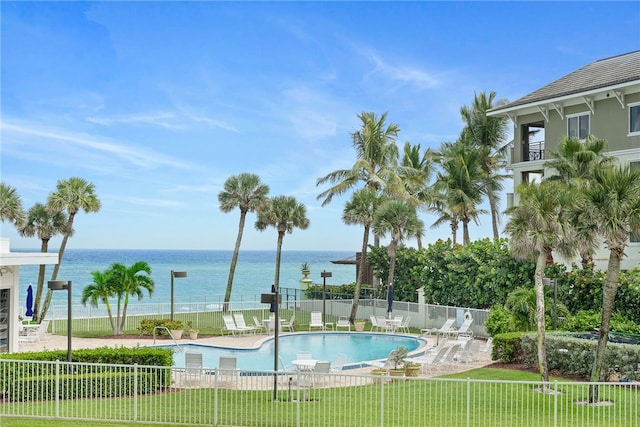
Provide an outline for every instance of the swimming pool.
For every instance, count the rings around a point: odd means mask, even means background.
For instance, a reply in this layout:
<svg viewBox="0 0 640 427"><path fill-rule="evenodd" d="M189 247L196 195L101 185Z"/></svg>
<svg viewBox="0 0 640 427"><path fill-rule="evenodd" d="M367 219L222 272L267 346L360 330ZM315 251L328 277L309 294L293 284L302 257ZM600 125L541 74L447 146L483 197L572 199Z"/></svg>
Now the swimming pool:
<svg viewBox="0 0 640 427"><path fill-rule="evenodd" d="M383 359L387 357L390 351L401 345L405 347L411 352L417 350L427 343L424 339L391 334L371 333L303 333L279 336L278 352L287 367L292 367L291 362L296 359L296 352L301 351L310 351L314 359L333 361L337 354L341 353L347 355L347 364L344 369L366 366L368 361ZM274 356L274 341L273 338L264 341L260 347L251 349L223 347L197 344L181 344L179 350L175 345L157 347L174 349L174 367L185 367L184 354L187 351L203 352L203 368L214 368L218 366L219 356L231 356L237 358L237 367L241 370L273 370Z"/></svg>

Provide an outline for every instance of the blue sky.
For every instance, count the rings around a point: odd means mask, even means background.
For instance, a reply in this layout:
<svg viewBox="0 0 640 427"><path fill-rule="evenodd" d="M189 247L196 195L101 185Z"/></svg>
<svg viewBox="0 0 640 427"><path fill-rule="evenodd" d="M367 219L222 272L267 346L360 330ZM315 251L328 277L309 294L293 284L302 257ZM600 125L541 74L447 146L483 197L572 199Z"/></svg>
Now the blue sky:
<svg viewBox="0 0 640 427"><path fill-rule="evenodd" d="M390 121L400 125L399 145L408 140L427 149L455 139L462 127L459 108L473 100L474 92L495 90L500 98L514 100L590 62L640 48L640 3L636 2L148 2L1 2L1 180L19 190L25 208L44 201L59 180L78 175L95 184L102 206L100 213L78 214L69 248L134 248L233 249L239 213L222 214L216 198L228 176L244 172L256 173L271 189L270 195L290 194L307 206L310 228L285 236L284 249L359 250L363 230L342 224L340 217L346 198L338 198L324 208L317 199L316 179L334 170L351 167L355 159L349 134L359 127L358 114L364 111L388 112ZM255 216L249 216L243 242L244 249L274 249L276 230L257 232L253 227ZM2 236L11 238L11 248L36 248L38 239L20 239L11 225L2 224ZM471 226L471 239L490 236L490 219L485 215L480 226ZM448 227L427 231L426 243L449 236ZM436 218L423 213L422 217L429 226ZM59 238L49 244L56 249Z"/></svg>

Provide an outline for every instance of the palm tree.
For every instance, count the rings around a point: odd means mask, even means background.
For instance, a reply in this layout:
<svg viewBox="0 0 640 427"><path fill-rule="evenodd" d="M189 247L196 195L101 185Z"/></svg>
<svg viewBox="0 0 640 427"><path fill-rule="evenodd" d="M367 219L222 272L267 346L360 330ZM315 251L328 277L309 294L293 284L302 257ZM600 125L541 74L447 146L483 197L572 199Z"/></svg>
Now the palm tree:
<svg viewBox="0 0 640 427"><path fill-rule="evenodd" d="M464 134L455 144L443 143L438 158L438 162L441 168L437 175L434 189L439 195L435 196L436 201L433 203L437 206L446 206L451 218L462 222L463 228L463 245L470 242L468 225L472 220L477 224L479 215L486 212L478 208L486 188L482 168L480 152L477 148L471 147L464 139Z"/></svg>
<svg viewBox="0 0 640 427"><path fill-rule="evenodd" d="M310 222L306 215L306 209L305 205L298 203L294 197L281 195L271 198L258 212L258 218L255 224L256 229L262 231L271 226L275 228L278 234L277 243L276 262L274 282L274 286L277 292L279 288L280 266L282 245L285 233L291 234L295 228L305 229L309 227Z"/></svg>
<svg viewBox="0 0 640 427"><path fill-rule="evenodd" d="M540 184L525 184L518 187L517 191L520 196L520 204L507 211L511 217L505 229L510 236L510 242L511 250L515 257L521 259L535 259L536 265L534 277L536 300L536 320L538 331L537 347L538 351L538 367L543 381L548 381L549 373L545 350L546 340L544 286L543 281L544 271L549 259L552 259L552 251L557 250L562 254L570 257L575 251L575 243L572 239L575 233L570 219L573 214L574 194L561 184L550 181L544 181Z"/></svg>
<svg viewBox="0 0 640 427"><path fill-rule="evenodd" d="M125 327L129 296L135 296L140 300L143 298L144 290L148 291L150 297L153 293L154 289L154 282L151 278L151 269L148 263L143 261L139 261L128 267L120 263L113 263L110 268L106 273L109 284L112 288L117 299L116 328L113 335L122 335Z"/></svg>
<svg viewBox="0 0 640 427"><path fill-rule="evenodd" d="M25 219L25 214L22 205L22 201L15 188L3 182L0 182L0 222L8 221L19 227L21 222Z"/></svg>
<svg viewBox="0 0 640 427"><path fill-rule="evenodd" d="M59 261L54 267L50 280L56 280L69 237L74 234L73 225L76 214L81 210L87 213L94 212L98 212L100 208L100 201L94 192L95 186L82 178L76 177L72 177L67 180L58 180L56 187L56 191L50 194L48 198L47 204L53 212L60 211L66 211L68 215L68 220L59 251ZM42 308L40 319L45 317L50 303L53 291L49 290Z"/></svg>
<svg viewBox="0 0 640 427"><path fill-rule="evenodd" d="M26 218L18 230L21 236L30 237L37 235L41 242L41 253L48 253L48 244L51 238L66 231L67 221L67 216L62 212L51 213L51 209L41 203L37 203L28 210ZM45 318L38 315L41 300L44 287L44 279L46 266L43 263L39 268L38 280L34 302L34 321Z"/></svg>
<svg viewBox="0 0 640 427"><path fill-rule="evenodd" d="M594 136L590 134L583 143L576 138L563 137L556 152L552 152L553 159L545 162L545 167L556 169L557 175L551 175L548 179L562 182L580 193L589 186L596 169L611 166L614 158L605 154L607 147L607 141ZM597 246L597 239L596 225L593 218L581 218L577 213L574 217L574 225L578 232L576 237L580 242L580 254L583 268L588 268L593 266L592 260L594 251Z"/></svg>
<svg viewBox="0 0 640 427"><path fill-rule="evenodd" d="M595 359L590 379L594 382L603 380L603 372L605 352L607 344L611 318L619 283L620 263L625 254L629 239L629 233L640 234L640 170L632 170L628 165L611 168L595 168L591 183L584 191L584 201L580 218L593 218L596 225L596 231L603 239L606 246L609 250L609 258L603 294L602 315L599 330L599 336ZM590 391L590 399L593 403L598 400L597 388L593 387Z"/></svg>
<svg viewBox="0 0 640 427"><path fill-rule="evenodd" d="M393 123L386 125L387 112L378 117L372 112L364 112L357 116L362 122L362 128L351 134L353 146L356 151L357 160L350 169L336 170L317 180L317 186L332 182L333 185L318 195L318 200L323 199L322 207L331 202L332 198L337 195L341 195L356 186L359 181L364 182L367 187L392 194L404 193L402 181L395 172L399 156L396 138L399 132L399 127Z"/></svg>
<svg viewBox="0 0 640 427"><path fill-rule="evenodd" d="M223 309L227 312L232 289L234 274L237 263L247 212L255 212L266 201L269 190L268 186L261 183L259 176L248 173L242 173L236 176L232 176L225 181L224 186L224 190L218 194L218 200L220 204L220 208L225 214L237 208L240 210L240 217L237 237L230 267Z"/></svg>
<svg viewBox="0 0 640 427"><path fill-rule="evenodd" d="M383 199L373 189L365 187L353 194L351 200L347 202L343 211L342 219L345 224L352 225L362 225L364 229L359 267L356 283L356 287L349 320L353 325L356 319L357 311L366 263L366 257L368 246L368 240L375 212L377 208L381 203Z"/></svg>
<svg viewBox="0 0 640 427"><path fill-rule="evenodd" d="M115 295L116 290L109 270L105 271L92 271L93 282L84 288L82 294L82 304L86 306L87 301L92 306L97 308L99 302L104 302L113 332L116 336L116 320L114 320L110 305L109 298Z"/></svg>
<svg viewBox="0 0 640 427"><path fill-rule="evenodd" d="M421 155L420 148L420 144L413 145L409 142L406 142L403 149L403 155L401 164L398 168L398 175L404 184L407 195L407 200L416 206L427 205L433 200L433 191L429 184L434 172L434 162L436 155L432 150L426 149Z"/></svg>
<svg viewBox="0 0 640 427"><path fill-rule="evenodd" d="M416 229L420 227L420 221L417 216L415 207L405 201L391 199L382 204L376 212L374 218L373 227L375 233L381 236L386 234L390 234L391 240L387 248L388 253L390 260L390 264L387 282L387 287L393 283L395 268L397 247L406 237L415 235Z"/></svg>
<svg viewBox="0 0 640 427"><path fill-rule="evenodd" d="M465 129L473 145L480 149L482 168L485 174L485 191L489 201L491 213L493 234L495 239L499 238L498 226L499 222L498 195L503 189L502 181L512 176L499 172L505 169L508 144L504 142L507 136L507 119L503 117L487 116L487 111L491 109L504 104L507 100L500 100L496 102L496 91L491 91L488 95L485 91L474 95L474 100L471 106L462 106L460 112L466 125Z"/></svg>

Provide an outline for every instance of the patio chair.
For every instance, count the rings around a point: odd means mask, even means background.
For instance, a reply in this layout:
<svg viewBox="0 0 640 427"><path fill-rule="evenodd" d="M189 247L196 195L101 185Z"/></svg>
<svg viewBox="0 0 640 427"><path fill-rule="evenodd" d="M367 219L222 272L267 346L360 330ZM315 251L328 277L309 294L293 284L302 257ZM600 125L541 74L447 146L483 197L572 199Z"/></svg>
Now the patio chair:
<svg viewBox="0 0 640 427"><path fill-rule="evenodd" d="M266 332L266 328L264 324L258 320L257 316L253 316L253 320L255 325L256 331L256 332L263 333L261 332Z"/></svg>
<svg viewBox="0 0 640 427"><path fill-rule="evenodd" d="M237 329L244 333L255 332L256 328L252 326L248 326L245 321L243 314L244 313L236 312L238 313L233 313L233 318L235 322Z"/></svg>
<svg viewBox="0 0 640 427"><path fill-rule="evenodd" d="M410 316L407 316L397 329L401 332L403 332L408 334L410 333L409 328L409 326Z"/></svg>
<svg viewBox="0 0 640 427"><path fill-rule="evenodd" d="M448 333L455 330L454 324L456 320L455 318L448 318L443 325L439 328L431 328L421 329L421 335L436 335L436 342L439 343L440 336L447 336L447 332Z"/></svg>
<svg viewBox="0 0 640 427"><path fill-rule="evenodd" d="M233 335L234 337L236 332L243 333L241 332L244 332L237 328L232 316L230 315L223 315L222 317L224 324L223 328L222 329L222 333L224 336L225 331L229 334Z"/></svg>
<svg viewBox="0 0 640 427"><path fill-rule="evenodd" d="M319 328L319 329L324 331L325 327L324 323L322 319L322 313L320 312L311 312L311 317L309 325L309 331L310 331L314 328Z"/></svg>
<svg viewBox="0 0 640 427"><path fill-rule="evenodd" d="M336 330L339 330L339 328L347 328L349 332L350 331L351 325L348 318L345 316L339 316L339 317L335 324Z"/></svg>
<svg viewBox="0 0 640 427"><path fill-rule="evenodd" d="M347 360L347 356L344 354L337 354L331 364L331 370L334 371L338 371L342 370Z"/></svg>
<svg viewBox="0 0 640 427"><path fill-rule="evenodd" d="M218 372L221 380L225 380L230 381L234 380L237 375L237 357L221 356L220 355L219 360Z"/></svg>
<svg viewBox="0 0 640 427"><path fill-rule="evenodd" d="M312 385L314 386L318 384L325 384L327 380L331 370L331 363L328 361L318 361L315 366L313 370Z"/></svg>
<svg viewBox="0 0 640 427"><path fill-rule="evenodd" d="M424 373L434 374L440 366L442 360L451 347L441 346L435 354L430 354L409 359L412 362L419 363L421 366L421 373L426 374Z"/></svg>
<svg viewBox="0 0 640 427"><path fill-rule="evenodd" d="M42 320L39 326L38 331L38 339L41 341L49 341L51 335L49 334L48 330L50 322L50 320L46 319L48 320Z"/></svg>
<svg viewBox="0 0 640 427"><path fill-rule="evenodd" d="M465 314L465 318L462 325L456 330L452 330L445 333L449 336L458 338L463 337L469 337L469 338L473 336L473 332L470 328L472 323L474 319L470 315Z"/></svg>
<svg viewBox="0 0 640 427"><path fill-rule="evenodd" d="M394 330L394 324L391 322L387 322L386 318L382 316L376 316L377 326L378 324L378 330L381 331L389 332Z"/></svg>
<svg viewBox="0 0 640 427"><path fill-rule="evenodd" d="M371 327L370 332L376 331L379 331L380 329L376 318L374 315L370 315L370 317Z"/></svg>
<svg viewBox="0 0 640 427"><path fill-rule="evenodd" d="M273 314L272 317L271 315L267 324L267 334L271 335L275 333L276 324L275 317ZM282 324L279 325L279 327L278 331L281 332L282 330Z"/></svg>
<svg viewBox="0 0 640 427"><path fill-rule="evenodd" d="M474 342L473 338L469 337L464 339L465 341L460 350L454 356L454 360L460 362L467 363L472 363L475 359L475 354L473 350L473 346Z"/></svg>
<svg viewBox="0 0 640 427"><path fill-rule="evenodd" d="M295 317L295 313L293 313L289 321L288 322L284 322L281 326L282 329L286 328L290 331L288 332L294 332L294 325Z"/></svg>
<svg viewBox="0 0 640 427"><path fill-rule="evenodd" d="M189 383L193 381L198 381L201 379L203 372L203 354L199 352L185 352L185 383Z"/></svg>

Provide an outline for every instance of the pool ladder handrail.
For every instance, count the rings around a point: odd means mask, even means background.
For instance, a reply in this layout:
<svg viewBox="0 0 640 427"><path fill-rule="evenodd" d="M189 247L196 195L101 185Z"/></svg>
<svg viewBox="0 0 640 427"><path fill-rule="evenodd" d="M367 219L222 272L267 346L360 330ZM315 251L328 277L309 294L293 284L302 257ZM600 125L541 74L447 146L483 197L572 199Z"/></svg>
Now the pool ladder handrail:
<svg viewBox="0 0 640 427"><path fill-rule="evenodd" d="M176 346L179 350L183 350L182 349L180 345L176 340L169 329L165 326L155 326L153 330L153 334L154 344L156 343L156 330L158 329L162 329L166 330Z"/></svg>

